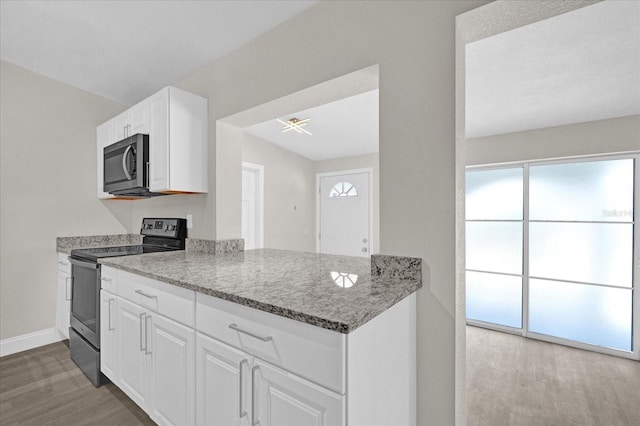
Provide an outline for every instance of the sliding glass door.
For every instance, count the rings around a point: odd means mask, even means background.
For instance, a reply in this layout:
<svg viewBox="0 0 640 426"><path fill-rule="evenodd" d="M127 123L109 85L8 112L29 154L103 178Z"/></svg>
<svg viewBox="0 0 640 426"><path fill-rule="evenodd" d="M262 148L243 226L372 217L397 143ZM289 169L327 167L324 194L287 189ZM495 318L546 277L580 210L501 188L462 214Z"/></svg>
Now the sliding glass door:
<svg viewBox="0 0 640 426"><path fill-rule="evenodd" d="M496 328L507 328L525 335L589 348L590 346L628 352L633 352L634 292L634 192L636 156L565 162L528 163L499 169L469 169L466 175L467 318L470 323Z"/></svg>

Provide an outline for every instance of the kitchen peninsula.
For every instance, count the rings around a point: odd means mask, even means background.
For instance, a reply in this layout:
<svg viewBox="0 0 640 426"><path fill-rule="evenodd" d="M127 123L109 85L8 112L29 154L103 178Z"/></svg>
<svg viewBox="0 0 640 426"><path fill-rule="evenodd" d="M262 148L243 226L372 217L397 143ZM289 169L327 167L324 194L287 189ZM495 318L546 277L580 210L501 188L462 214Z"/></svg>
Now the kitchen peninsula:
<svg viewBox="0 0 640 426"><path fill-rule="evenodd" d="M183 424L338 425L415 424L416 321L415 316L415 291L421 287L421 259L374 255L371 259L269 249L207 253L188 241L187 250L102 259L101 325L102 371L159 424Z"/></svg>

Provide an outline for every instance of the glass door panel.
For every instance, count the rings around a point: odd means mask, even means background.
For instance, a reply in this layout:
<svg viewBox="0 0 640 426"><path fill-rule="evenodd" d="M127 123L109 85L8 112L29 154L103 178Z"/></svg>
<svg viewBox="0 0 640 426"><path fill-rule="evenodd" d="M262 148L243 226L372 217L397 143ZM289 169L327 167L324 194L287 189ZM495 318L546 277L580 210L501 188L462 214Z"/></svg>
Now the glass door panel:
<svg viewBox="0 0 640 426"><path fill-rule="evenodd" d="M632 297L632 289L626 289L579 284L547 280L529 279L529 331L590 344L627 351L631 351Z"/></svg>
<svg viewBox="0 0 640 426"><path fill-rule="evenodd" d="M544 165L532 165L529 170L530 220L631 222L633 209L633 189L634 159L623 159L619 160L597 161Z"/></svg>
<svg viewBox="0 0 640 426"><path fill-rule="evenodd" d="M531 277L547 278L618 286L631 287L633 272L632 260L633 246L633 225L621 223L567 223L531 222L529 226L529 273Z"/></svg>
<svg viewBox="0 0 640 426"><path fill-rule="evenodd" d="M467 271L466 276L466 314L468 319L486 322L516 328L522 328L522 277Z"/></svg>

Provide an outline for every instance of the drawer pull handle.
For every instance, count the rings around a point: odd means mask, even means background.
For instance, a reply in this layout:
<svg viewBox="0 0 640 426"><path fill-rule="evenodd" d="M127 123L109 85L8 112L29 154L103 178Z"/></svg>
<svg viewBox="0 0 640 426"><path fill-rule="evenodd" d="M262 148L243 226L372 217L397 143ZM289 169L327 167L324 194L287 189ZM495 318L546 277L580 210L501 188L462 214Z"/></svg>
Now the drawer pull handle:
<svg viewBox="0 0 640 426"><path fill-rule="evenodd" d="M144 313L139 314L140 320L140 336L139 334L140 340L140 351L143 352L141 351L147 352L146 345L146 323L145 318L146 314ZM143 343L144 341L144 345L143 347Z"/></svg>
<svg viewBox="0 0 640 426"><path fill-rule="evenodd" d="M265 342L269 341L273 339L272 336L261 336L252 332L240 328L237 324L233 323L228 325L229 328L241 333L245 334Z"/></svg>
<svg viewBox="0 0 640 426"><path fill-rule="evenodd" d="M243 402L243 393L244 395L243 388L243 366L245 363L248 367L248 361L247 359L243 359L239 364L239 417L240 419L248 414L247 413L243 408L244 407Z"/></svg>
<svg viewBox="0 0 640 426"><path fill-rule="evenodd" d="M62 261L58 261L58 265L59 264L63 266L68 266L69 264L68 262Z"/></svg>
<svg viewBox="0 0 640 426"><path fill-rule="evenodd" d="M254 366L251 371L252 393L251 418L251 426L256 426L260 423L257 419L256 399L256 380L255 378L256 372L259 368L259 366Z"/></svg>
<svg viewBox="0 0 640 426"><path fill-rule="evenodd" d="M114 300L116 299L112 298L108 300L108 331L111 331L115 329L116 328L112 327L112 306L114 305L111 303L116 301Z"/></svg>
<svg viewBox="0 0 640 426"><path fill-rule="evenodd" d="M100 280L102 281L106 281L111 282L112 280L113 279L103 276L101 276Z"/></svg>
<svg viewBox="0 0 640 426"><path fill-rule="evenodd" d="M148 342L150 331L149 324L149 320L153 319L152 318L151 315L146 315L144 319L145 337L144 336L145 346L144 351L146 355L151 355L152 351L149 347L149 342Z"/></svg>
<svg viewBox="0 0 640 426"><path fill-rule="evenodd" d="M157 296L155 295L150 295L146 293L141 290L135 290L135 293L139 294L147 298L153 299L151 298L157 298Z"/></svg>

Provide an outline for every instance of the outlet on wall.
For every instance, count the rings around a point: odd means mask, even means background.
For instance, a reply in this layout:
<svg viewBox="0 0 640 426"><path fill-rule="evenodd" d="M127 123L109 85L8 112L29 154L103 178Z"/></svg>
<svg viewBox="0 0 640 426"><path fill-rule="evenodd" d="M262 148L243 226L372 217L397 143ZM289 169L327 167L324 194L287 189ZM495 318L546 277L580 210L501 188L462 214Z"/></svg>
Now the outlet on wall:
<svg viewBox="0 0 640 426"><path fill-rule="evenodd" d="M192 229L193 227L193 218L192 214L188 214L186 215L187 227L188 229Z"/></svg>

